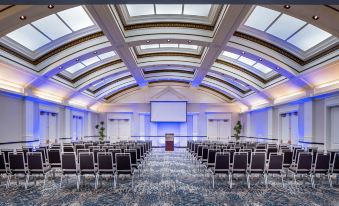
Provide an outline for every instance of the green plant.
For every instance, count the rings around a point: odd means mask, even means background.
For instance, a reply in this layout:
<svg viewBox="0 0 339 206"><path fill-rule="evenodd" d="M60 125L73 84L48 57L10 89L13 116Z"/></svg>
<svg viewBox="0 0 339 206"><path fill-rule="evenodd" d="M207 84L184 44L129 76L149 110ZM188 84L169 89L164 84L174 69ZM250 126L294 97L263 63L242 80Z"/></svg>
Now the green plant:
<svg viewBox="0 0 339 206"><path fill-rule="evenodd" d="M242 127L242 125L240 121L237 121L236 125L234 127L234 129L233 127L235 134L234 132L234 136L238 142L239 138L240 140L240 135Z"/></svg>
<svg viewBox="0 0 339 206"><path fill-rule="evenodd" d="M99 141L104 141L105 136L104 132L105 130L104 126L104 122L102 120L99 125L98 123L95 127L95 128L98 132L99 136Z"/></svg>

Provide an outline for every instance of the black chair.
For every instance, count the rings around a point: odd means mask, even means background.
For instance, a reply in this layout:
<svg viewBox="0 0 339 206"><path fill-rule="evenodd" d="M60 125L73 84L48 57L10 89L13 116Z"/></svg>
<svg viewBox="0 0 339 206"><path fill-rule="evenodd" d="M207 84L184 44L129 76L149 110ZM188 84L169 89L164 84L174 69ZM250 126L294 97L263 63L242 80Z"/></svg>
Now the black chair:
<svg viewBox="0 0 339 206"><path fill-rule="evenodd" d="M231 176L230 188L232 188L232 183L233 175L236 174L243 174L245 175L248 187L249 188L250 188L249 181L249 176L247 171L248 157L248 153L246 152L235 152L233 158L233 164Z"/></svg>
<svg viewBox="0 0 339 206"><path fill-rule="evenodd" d="M138 170L139 174L140 177L140 172L139 165L137 159L137 150L135 149L127 149L126 148L125 153L130 153L131 160L131 164L134 169Z"/></svg>
<svg viewBox="0 0 339 206"><path fill-rule="evenodd" d="M284 188L283 173L283 154L281 154L271 153L269 157L268 167L267 168L265 174L265 185L267 188L268 180L268 176L271 174L279 174L281 177L282 185Z"/></svg>
<svg viewBox="0 0 339 206"><path fill-rule="evenodd" d="M9 153L9 174L8 183L8 187L10 186L11 176L14 175L16 176L17 180L17 185L18 183L18 175L22 175L26 176L27 172L27 166L26 168L25 163L24 154L22 153Z"/></svg>
<svg viewBox="0 0 339 206"><path fill-rule="evenodd" d="M76 157L74 152L70 152L72 153L62 153L61 156L61 174L60 183L60 187L61 189L63 177L66 175L68 176L73 175L77 176L76 177L77 182L77 190L79 190L79 185L78 170L76 161Z"/></svg>
<svg viewBox="0 0 339 206"><path fill-rule="evenodd" d="M97 153L100 152L106 152L106 150L104 149L93 149L94 161L95 165L97 165Z"/></svg>
<svg viewBox="0 0 339 206"><path fill-rule="evenodd" d="M283 155L283 159L284 159L283 163L283 167L288 170L289 166L290 168L293 162L293 152L289 150L284 150L282 151ZM286 174L287 176L287 171Z"/></svg>
<svg viewBox="0 0 339 206"><path fill-rule="evenodd" d="M27 189L28 184L29 182L30 176L39 175L43 175L44 177L43 189L45 186L46 180L48 176L47 176L50 171L51 171L51 167L43 162L43 156L42 152L29 152L27 153L27 157L28 171L26 177L26 181L25 188Z"/></svg>
<svg viewBox="0 0 339 206"><path fill-rule="evenodd" d="M115 168L116 166L116 154L118 153L122 153L121 149L110 149L108 152L112 153L113 160L113 164Z"/></svg>
<svg viewBox="0 0 339 206"><path fill-rule="evenodd" d="M64 146L63 149L64 154L65 153L69 153L74 152L74 150L72 146Z"/></svg>
<svg viewBox="0 0 339 206"><path fill-rule="evenodd" d="M119 174L120 175L130 175L132 179L132 188L134 185L134 170L132 166L131 160L131 156L130 153L117 153L115 154L116 162L116 185L117 183Z"/></svg>
<svg viewBox="0 0 339 206"><path fill-rule="evenodd" d="M217 152L215 154L215 162L214 166L209 169L210 173L211 171L212 181L212 186L214 189L214 183L215 175L218 174L224 174L228 175L229 181L229 183L231 178L230 167L230 155L229 153Z"/></svg>
<svg viewBox="0 0 339 206"><path fill-rule="evenodd" d="M312 167L312 154L310 153L304 152L300 152L298 155L296 166L293 166L289 168L289 171L293 173L293 176L295 185L297 185L296 179L296 175L300 175L298 174L304 175L308 175L310 178L312 186L314 187L313 177L311 169Z"/></svg>
<svg viewBox="0 0 339 206"><path fill-rule="evenodd" d="M95 189L97 189L97 168L95 168L94 161L94 157L93 153L89 152L80 152L78 153L79 159L79 174L78 176L79 180L79 184L81 184L81 177L83 177L85 175L93 175L95 180Z"/></svg>
<svg viewBox="0 0 339 206"><path fill-rule="evenodd" d="M215 155L218 151L219 152L221 151L218 149L209 149L208 151L208 155L207 162L205 164L205 168L208 169L212 167L214 167L215 161Z"/></svg>
<svg viewBox="0 0 339 206"><path fill-rule="evenodd" d="M116 182L115 178L116 178L114 166L112 153L100 152L97 153L98 167L96 182L97 187L98 186L98 182L100 178L102 175L106 175L113 176L114 187L116 187Z"/></svg>
<svg viewBox="0 0 339 206"><path fill-rule="evenodd" d="M316 174L320 174L327 175L330 187L332 187L332 185L330 173L330 154L317 153L316 159L315 161L315 165L313 169L312 170L314 179L313 182L313 187L315 187L315 182Z"/></svg>
<svg viewBox="0 0 339 206"><path fill-rule="evenodd" d="M61 166L60 149L49 149L48 151L49 163L51 167L53 170L53 177L55 177L55 171L56 169L60 169L61 167Z"/></svg>
<svg viewBox="0 0 339 206"><path fill-rule="evenodd" d="M252 176L252 174L256 174L263 175L264 177L265 171L266 157L266 153L261 152L256 152L252 154L251 157L250 165L248 171L249 176ZM249 177L249 183L248 183L250 186L250 179Z"/></svg>
<svg viewBox="0 0 339 206"><path fill-rule="evenodd" d="M338 181L339 167L339 152L337 153L335 153L333 157L333 163L331 169L332 167L331 171L331 175L336 175L337 183L338 185Z"/></svg>
<svg viewBox="0 0 339 206"><path fill-rule="evenodd" d="M7 179L5 186L7 189L8 185L8 173L6 163L5 157L5 153L1 152L0 155L0 175L5 175L6 177L6 181Z"/></svg>

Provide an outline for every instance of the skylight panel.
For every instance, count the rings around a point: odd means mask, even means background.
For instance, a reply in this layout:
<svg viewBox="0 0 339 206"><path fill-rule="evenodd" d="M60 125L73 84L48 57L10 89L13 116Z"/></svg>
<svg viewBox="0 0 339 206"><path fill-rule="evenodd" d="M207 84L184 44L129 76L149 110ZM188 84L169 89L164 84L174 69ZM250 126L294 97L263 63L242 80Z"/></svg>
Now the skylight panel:
<svg viewBox="0 0 339 206"><path fill-rule="evenodd" d="M109 58L114 56L117 54L113 51L109 51L111 52L107 52L99 55L98 56L101 60Z"/></svg>
<svg viewBox="0 0 339 206"><path fill-rule="evenodd" d="M253 60L245 57L243 56L241 56L238 60L248 65L253 66L255 62L256 63L257 62Z"/></svg>
<svg viewBox="0 0 339 206"><path fill-rule="evenodd" d="M156 10L156 14L174 14L181 15L182 13L182 6L184 5L180 4L155 4Z"/></svg>
<svg viewBox="0 0 339 206"><path fill-rule="evenodd" d="M280 15L280 12L279 12L269 9L260 6L256 6L255 8L247 20L246 19L245 25L262 31L265 31L268 26Z"/></svg>
<svg viewBox="0 0 339 206"><path fill-rule="evenodd" d="M38 20L32 23L33 25L46 35L53 40L57 39L61 37L71 33L72 32L58 17L54 14L51 15L46 17Z"/></svg>
<svg viewBox="0 0 339 206"><path fill-rule="evenodd" d="M17 42L23 46L33 51L50 42L50 40L33 27L29 24L28 24L6 35L8 37Z"/></svg>
<svg viewBox="0 0 339 206"><path fill-rule="evenodd" d="M253 67L262 72L266 74L267 74L272 71L272 69L260 63L256 63Z"/></svg>
<svg viewBox="0 0 339 206"><path fill-rule="evenodd" d="M73 65L65 70L73 74L74 73L84 68L86 66L82 65L84 64L78 63L74 65Z"/></svg>
<svg viewBox="0 0 339 206"><path fill-rule="evenodd" d="M146 45L142 45L139 47L143 50L148 49L154 49L159 48L159 44L150 44Z"/></svg>
<svg viewBox="0 0 339 206"><path fill-rule="evenodd" d="M230 58L237 59L238 59L240 55L230 52L226 51L224 51L222 55Z"/></svg>
<svg viewBox="0 0 339 206"><path fill-rule="evenodd" d="M78 7L73 8L65 10L65 11L58 12L58 14L66 23L73 31L77 31L84 28L94 25L94 24L89 16L83 8L82 6L78 6Z"/></svg>
<svg viewBox="0 0 339 206"><path fill-rule="evenodd" d="M178 48L178 44L160 44L160 48Z"/></svg>
<svg viewBox="0 0 339 206"><path fill-rule="evenodd" d="M96 56L95 55L94 57L87 59L81 62L86 66L88 66L95 63L100 61L100 59Z"/></svg>
<svg viewBox="0 0 339 206"><path fill-rule="evenodd" d="M306 26L288 40L288 42L301 49L304 51L305 51L311 48L330 37L331 37L331 34L316 27L310 24L309 24Z"/></svg>
<svg viewBox="0 0 339 206"><path fill-rule="evenodd" d="M277 21L273 23L273 24L266 32L279 38L285 40L297 31L303 26L307 23L306 22L285 14L282 14Z"/></svg>
<svg viewBox="0 0 339 206"><path fill-rule="evenodd" d="M198 49L198 46L196 45L183 44L179 44L179 48L189 49L196 50Z"/></svg>
<svg viewBox="0 0 339 206"><path fill-rule="evenodd" d="M130 16L136 16L149 15L153 15L155 14L154 9L154 5L152 4L126 4L127 9Z"/></svg>
<svg viewBox="0 0 339 206"><path fill-rule="evenodd" d="M211 4L184 4L184 10L183 14L185 15L189 15L202 16L207 17L209 14L211 8Z"/></svg>

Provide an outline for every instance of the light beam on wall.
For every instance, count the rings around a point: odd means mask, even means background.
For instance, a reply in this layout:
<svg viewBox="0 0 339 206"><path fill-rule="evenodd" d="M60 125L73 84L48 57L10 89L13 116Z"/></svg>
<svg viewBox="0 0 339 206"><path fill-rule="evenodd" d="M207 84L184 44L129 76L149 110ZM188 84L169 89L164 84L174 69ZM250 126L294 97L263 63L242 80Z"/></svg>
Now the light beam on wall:
<svg viewBox="0 0 339 206"><path fill-rule="evenodd" d="M71 100L67 103L73 106L85 108L87 107L87 103L81 102L83 101L75 100Z"/></svg>
<svg viewBox="0 0 339 206"><path fill-rule="evenodd" d="M331 86L338 84L339 86L339 80L335 80L337 81L334 81L326 83L316 86L317 89L319 89Z"/></svg>
<svg viewBox="0 0 339 206"><path fill-rule="evenodd" d="M63 102L63 98L58 96L52 95L44 92L38 91L34 91L34 94L38 97L42 99L43 99L59 103L62 103Z"/></svg>
<svg viewBox="0 0 339 206"><path fill-rule="evenodd" d="M276 98L274 101L275 105L277 103L283 102L285 100L291 100L291 98L299 96L297 97L299 97L304 95L305 93L305 91L301 91L299 92L298 92L287 95Z"/></svg>
<svg viewBox="0 0 339 206"><path fill-rule="evenodd" d="M23 86L22 86L18 84L14 83L4 80L0 79L0 88L7 90L12 91L19 93L23 93Z"/></svg>

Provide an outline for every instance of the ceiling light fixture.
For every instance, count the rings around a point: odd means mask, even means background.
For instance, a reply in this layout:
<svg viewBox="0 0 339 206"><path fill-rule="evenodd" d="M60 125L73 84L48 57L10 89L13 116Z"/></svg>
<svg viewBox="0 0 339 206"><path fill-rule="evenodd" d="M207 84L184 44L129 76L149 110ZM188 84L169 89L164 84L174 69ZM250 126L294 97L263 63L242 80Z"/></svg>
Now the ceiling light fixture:
<svg viewBox="0 0 339 206"><path fill-rule="evenodd" d="M275 68L278 70L281 68L277 67Z"/></svg>
<svg viewBox="0 0 339 206"><path fill-rule="evenodd" d="M192 43L192 41L190 40L188 40L188 43Z"/></svg>
<svg viewBox="0 0 339 206"><path fill-rule="evenodd" d="M59 66L59 69L62 69L62 66Z"/></svg>
<svg viewBox="0 0 339 206"><path fill-rule="evenodd" d="M262 61L261 57L260 59L259 57L259 61Z"/></svg>
<svg viewBox="0 0 339 206"><path fill-rule="evenodd" d="M286 9L290 9L292 7L289 5L284 5L285 10Z"/></svg>
<svg viewBox="0 0 339 206"><path fill-rule="evenodd" d="M315 15L312 17L314 20L318 20L319 18L319 16Z"/></svg>
<svg viewBox="0 0 339 206"><path fill-rule="evenodd" d="M172 40L167 40L167 42L170 42Z"/></svg>
<svg viewBox="0 0 339 206"><path fill-rule="evenodd" d="M95 52L92 53L97 54L96 50Z"/></svg>
<svg viewBox="0 0 339 206"><path fill-rule="evenodd" d="M149 39L148 41L147 39L146 43L150 43Z"/></svg>
<svg viewBox="0 0 339 206"><path fill-rule="evenodd" d="M22 20L26 20L26 16L23 15L19 17L21 21Z"/></svg>
<svg viewBox="0 0 339 206"><path fill-rule="evenodd" d="M240 53L245 54L245 52L243 51Z"/></svg>
<svg viewBox="0 0 339 206"><path fill-rule="evenodd" d="M53 9L54 7L54 5L48 5L48 7L47 5L48 9Z"/></svg>
<svg viewBox="0 0 339 206"><path fill-rule="evenodd" d="M76 60L77 61L79 61L78 57Z"/></svg>

